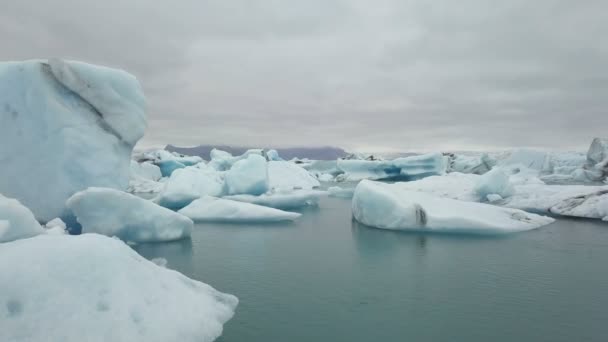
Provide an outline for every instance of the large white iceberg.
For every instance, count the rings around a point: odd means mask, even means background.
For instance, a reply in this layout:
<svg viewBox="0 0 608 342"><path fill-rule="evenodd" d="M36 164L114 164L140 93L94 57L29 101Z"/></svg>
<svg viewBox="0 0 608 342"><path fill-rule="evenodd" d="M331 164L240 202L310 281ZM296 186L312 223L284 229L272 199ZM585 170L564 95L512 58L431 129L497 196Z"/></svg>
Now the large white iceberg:
<svg viewBox="0 0 608 342"><path fill-rule="evenodd" d="M284 161L270 161L268 164L269 186L272 189L290 190L291 189L307 189L309 190L320 186L319 181L303 168L293 163Z"/></svg>
<svg viewBox="0 0 608 342"><path fill-rule="evenodd" d="M14 199L10 199L0 195L0 243L31 237L40 234L44 233L44 230L35 218L31 211L27 207L23 206L20 202Z"/></svg>
<svg viewBox="0 0 608 342"><path fill-rule="evenodd" d="M267 222L290 221L294 220L302 214L283 211L281 210L253 204L226 199L205 196L194 201L178 212L197 222L223 222L246 223Z"/></svg>
<svg viewBox="0 0 608 342"><path fill-rule="evenodd" d="M311 190L296 190L292 191L279 191L271 192L257 196L245 194L239 195L225 196L224 198L241 202L245 202L268 207L280 209L292 209L316 205L320 198L327 195L327 191Z"/></svg>
<svg viewBox="0 0 608 342"><path fill-rule="evenodd" d="M268 164L265 158L256 154L250 154L246 159L242 159L234 163L230 169L225 174L225 179L226 193L230 195L241 194L261 195L269 190L269 185Z"/></svg>
<svg viewBox="0 0 608 342"><path fill-rule="evenodd" d="M341 159L337 161L337 168L346 174L342 179L354 181L364 179L380 180L381 179L394 179L409 180L418 179L433 175L440 175L445 173L446 167L445 159L441 153L433 153L429 154L399 158L391 160L369 160Z"/></svg>
<svg viewBox="0 0 608 342"><path fill-rule="evenodd" d="M10 62L0 63L0 157L3 175L0 179L0 194L17 199L31 210L39 221L45 222L57 217L66 217L65 200L76 192L92 186L126 189L129 181L130 157L133 146L142 136L146 127L145 99L140 86L135 77L123 71L79 62L55 60L33 60L22 62Z"/></svg>
<svg viewBox="0 0 608 342"><path fill-rule="evenodd" d="M438 197L421 192L409 191L394 185L364 180L356 188L352 204L353 215L357 221L369 226L385 229L438 232L455 233L486 234L499 234L530 230L554 222L552 218L532 214L516 209L503 208L487 204L462 201Z"/></svg>
<svg viewBox="0 0 608 342"><path fill-rule="evenodd" d="M119 240L95 234L85 234L80 236L58 235L45 235L3 244L0 249L0 341L61 341L65 342L138 341L178 341L203 342L212 341L221 335L223 324L233 316L238 299L231 295L220 292L208 285L189 278L177 272L161 267L145 259Z"/></svg>
<svg viewBox="0 0 608 342"><path fill-rule="evenodd" d="M193 167L186 167L174 171L164 185L163 189L155 200L159 204L164 207L177 210L183 208L194 200L206 195L213 196L220 196L224 190L224 184L222 176L219 172L212 170Z"/></svg>
<svg viewBox="0 0 608 342"><path fill-rule="evenodd" d="M74 195L67 201L67 205L73 212L81 225L83 233L97 233L109 236L115 236L125 241L133 243L168 241L177 240L190 236L193 225L193 221L184 216L162 207L152 202L121 191L104 188L89 188Z"/></svg>

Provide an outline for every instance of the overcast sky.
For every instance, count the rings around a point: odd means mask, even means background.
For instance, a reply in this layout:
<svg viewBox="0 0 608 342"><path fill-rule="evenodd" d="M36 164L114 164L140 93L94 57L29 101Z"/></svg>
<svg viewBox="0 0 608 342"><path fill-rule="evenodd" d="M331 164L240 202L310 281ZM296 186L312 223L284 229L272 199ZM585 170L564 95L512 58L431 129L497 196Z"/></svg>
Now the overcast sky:
<svg viewBox="0 0 608 342"><path fill-rule="evenodd" d="M139 77L148 100L149 128L141 144L145 146L173 143L178 145L219 144L261 146L309 146L332 145L360 151L426 151L438 149L499 149L521 146L555 149L586 149L593 136L608 136L608 2L601 0L520 0L498 1L476 0L302 0L298 1L276 0L113 0L95 1L73 0L0 0L0 60L63 57L122 68Z"/></svg>

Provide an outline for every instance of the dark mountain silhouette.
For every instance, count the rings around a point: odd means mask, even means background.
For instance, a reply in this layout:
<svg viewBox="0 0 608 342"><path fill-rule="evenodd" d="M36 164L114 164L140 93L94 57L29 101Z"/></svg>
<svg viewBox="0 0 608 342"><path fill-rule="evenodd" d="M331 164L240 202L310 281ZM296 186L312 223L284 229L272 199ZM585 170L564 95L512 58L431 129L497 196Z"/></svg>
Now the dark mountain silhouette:
<svg viewBox="0 0 608 342"><path fill-rule="evenodd" d="M294 147L292 148L274 148L282 158L288 160L294 158L305 158L317 160L334 160L338 158L343 157L348 154L343 149L335 147ZM171 152L175 152L187 155L200 156L206 160L210 160L210 151L214 148L229 152L234 155L239 155L250 149L257 147L238 147L223 145L202 145L191 147L180 147L169 144L164 148Z"/></svg>

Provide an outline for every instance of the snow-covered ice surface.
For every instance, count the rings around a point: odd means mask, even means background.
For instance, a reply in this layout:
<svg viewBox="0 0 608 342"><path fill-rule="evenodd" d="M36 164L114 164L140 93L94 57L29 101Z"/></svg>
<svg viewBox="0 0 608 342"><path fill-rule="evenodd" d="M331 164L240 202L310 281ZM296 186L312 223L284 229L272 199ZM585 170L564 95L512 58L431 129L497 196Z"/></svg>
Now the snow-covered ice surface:
<svg viewBox="0 0 608 342"><path fill-rule="evenodd" d="M229 170L225 174L225 178L226 193L230 195L240 194L261 195L269 190L269 182L268 163L265 158L260 155L255 154L251 154L246 158L235 162Z"/></svg>
<svg viewBox="0 0 608 342"><path fill-rule="evenodd" d="M449 157L448 164L448 172L472 173L475 174L483 174L487 172L493 168L496 164L496 160L490 157L487 153L484 153L480 155L471 155L455 154Z"/></svg>
<svg viewBox="0 0 608 342"><path fill-rule="evenodd" d="M269 186L272 189L280 189L284 190L295 189L312 189L320 186L319 181L303 168L293 163L284 161L270 161L268 164Z"/></svg>
<svg viewBox="0 0 608 342"><path fill-rule="evenodd" d="M433 153L429 154L399 158L391 160L359 160L353 159L343 160L341 159L337 161L337 168L345 173L345 180L354 181L364 179L380 180L383 179L417 179L433 175L440 175L445 173L446 167L445 159L441 153Z"/></svg>
<svg viewBox="0 0 608 342"><path fill-rule="evenodd" d="M474 234L500 234L524 231L534 229L553 222L553 218L527 213L521 210L499 207L487 204L462 201L438 197L425 193L405 190L399 186L364 180L356 188L352 204L353 216L360 222L369 226L385 229Z"/></svg>
<svg viewBox="0 0 608 342"><path fill-rule="evenodd" d="M188 217L197 222L222 222L245 223L293 221L302 214L283 211L278 209L253 204L245 202L241 202L227 199L206 196L194 201L184 208L177 212Z"/></svg>
<svg viewBox="0 0 608 342"><path fill-rule="evenodd" d="M18 200L7 198L1 195L0 196L0 243L31 237L40 234L44 233L44 230L35 218L32 212L26 207L21 204Z"/></svg>
<svg viewBox="0 0 608 342"><path fill-rule="evenodd" d="M57 217L66 217L65 201L73 194L90 186L98 186L126 190L129 180L131 150L146 129L145 99L139 83L133 76L123 71L79 62L55 60L32 60L21 62L0 62L0 157L3 175L0 179L0 194L17 199L30 209L39 221L45 222Z"/></svg>
<svg viewBox="0 0 608 342"><path fill-rule="evenodd" d="M183 208L194 200L206 195L213 196L220 196L224 190L224 184L222 176L219 172L204 168L190 167L186 167L174 171L164 185L163 189L155 200L159 205L175 210Z"/></svg>
<svg viewBox="0 0 608 342"><path fill-rule="evenodd" d="M327 195L327 191L313 190L295 190L293 191L288 191L270 192L259 196L247 195L239 195L225 196L224 198L242 202L245 202L278 209L294 209L318 204L319 198Z"/></svg>
<svg viewBox="0 0 608 342"><path fill-rule="evenodd" d="M170 241L189 237L193 226L193 221L182 215L160 206L152 202L121 191L105 188L89 188L74 195L67 201L67 205L74 213L78 221L82 226L82 233L97 233L109 236L115 236L125 241L132 243Z"/></svg>
<svg viewBox="0 0 608 342"><path fill-rule="evenodd" d="M80 236L58 235L44 235L0 245L0 283L2 287L0 294L0 341L60 341L64 342L139 341L184 341L199 342L212 341L222 334L223 324L231 318L239 300L234 296L220 292L208 285L188 278L180 273L158 266L142 257L121 241L96 234L85 234Z"/></svg>

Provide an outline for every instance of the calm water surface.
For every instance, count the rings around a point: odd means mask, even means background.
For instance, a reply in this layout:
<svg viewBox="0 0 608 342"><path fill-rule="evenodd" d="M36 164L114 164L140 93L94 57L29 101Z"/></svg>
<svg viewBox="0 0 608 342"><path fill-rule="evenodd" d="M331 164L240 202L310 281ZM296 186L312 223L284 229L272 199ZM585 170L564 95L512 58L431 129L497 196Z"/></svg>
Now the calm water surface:
<svg viewBox="0 0 608 342"><path fill-rule="evenodd" d="M169 267L239 297L240 301L235 317L226 325L220 341L291 341L569 341L608 341L608 224L595 221L563 219L537 230L500 238L411 234L374 229L359 225L351 220L350 200L327 198L316 208L307 208L298 222L291 224L256 225L205 224L196 225L191 239L173 243L140 245L134 248L146 258L167 258Z"/></svg>

